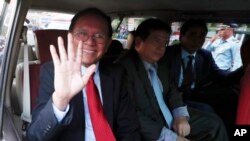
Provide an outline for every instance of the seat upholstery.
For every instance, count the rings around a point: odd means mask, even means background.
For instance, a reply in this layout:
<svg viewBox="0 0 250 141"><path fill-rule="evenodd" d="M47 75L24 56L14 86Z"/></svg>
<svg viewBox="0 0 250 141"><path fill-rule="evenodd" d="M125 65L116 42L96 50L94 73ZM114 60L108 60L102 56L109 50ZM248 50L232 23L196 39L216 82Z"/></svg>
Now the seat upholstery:
<svg viewBox="0 0 250 141"><path fill-rule="evenodd" d="M109 46L108 50L107 51L104 55L103 60L108 61L106 62L114 63L114 60L115 62L117 58L118 59L125 51L123 48L123 46L121 42L119 40L113 39L110 45Z"/></svg>
<svg viewBox="0 0 250 141"><path fill-rule="evenodd" d="M22 30L22 34L21 34L18 46L19 47L19 51L17 63L15 73L13 80L12 87L12 92L10 96L11 102L12 111L16 114L19 115L22 113L23 95L23 73L24 67L23 69L24 63L24 49L27 48L28 52L28 60L29 65L34 64L39 64L39 62L34 55L34 53L32 49L32 46L29 46L27 43L27 36L28 28L25 26L23 26Z"/></svg>
<svg viewBox="0 0 250 141"><path fill-rule="evenodd" d="M250 125L250 86L250 64L250 39L248 39L248 40L244 42L241 48L241 56L243 65L246 69L244 76L242 78L240 88L240 93L237 110L236 123L238 125Z"/></svg>
<svg viewBox="0 0 250 141"><path fill-rule="evenodd" d="M50 50L49 47L51 44L55 46L58 52L57 45L57 40L58 36L61 36L63 38L65 46L66 44L67 46L67 35L68 31L66 30L59 30L49 29L47 30L37 30L35 31L35 35L36 39L38 52L37 54L39 59L41 63L42 64L51 60L52 60L52 58L50 54Z"/></svg>
<svg viewBox="0 0 250 141"><path fill-rule="evenodd" d="M121 42L119 40L113 39L110 45L109 46L109 47L105 55L108 56L115 56L120 55L123 50L123 46Z"/></svg>
<svg viewBox="0 0 250 141"><path fill-rule="evenodd" d="M39 78L40 66L45 63L52 60L52 57L50 53L50 45L54 45L55 46L57 51L58 51L57 42L58 37L60 36L63 38L65 46L66 44L67 46L67 35L68 31L66 30L61 30L50 29L46 30L37 30L36 29L35 34L37 45L38 53L38 57L40 61L40 63L39 65L35 64L30 65L30 72L29 70L31 80L30 81L30 88L31 98L31 102L32 110L35 106L36 101L35 101L39 91Z"/></svg>
<svg viewBox="0 0 250 141"><path fill-rule="evenodd" d="M236 124L239 125L250 125L250 86L249 88L250 82L250 68L249 66L247 70L241 81L240 93L238 106L237 109L237 113Z"/></svg>
<svg viewBox="0 0 250 141"><path fill-rule="evenodd" d="M15 75L16 76L14 80L15 86L15 88L13 88L14 93L11 95L13 110L14 113L18 115L21 115L23 108L23 82L24 66L23 62L17 65ZM31 97L33 97L37 96L38 92L37 86L35 85L39 85L39 79L37 78L40 70L40 62L38 61L30 61L29 64L30 83L30 89ZM35 107L33 106L35 105L33 101L31 101L31 107Z"/></svg>
<svg viewBox="0 0 250 141"><path fill-rule="evenodd" d="M35 33L35 37L37 48L36 46L37 51L36 52L39 60L33 62L29 61L29 65L30 85L30 90L31 104L31 108L32 110L35 106L36 101L35 101L39 91L39 78L40 66L45 63L52 60L49 47L52 43L56 48L58 52L57 45L57 40L58 36L61 36L64 40L65 46L67 43L67 30L36 30ZM22 103L23 97L23 72L24 68L22 62L17 65L16 72L16 81L15 79L16 86L15 95L12 101L16 103L17 106L14 107L14 112L19 116L22 112L23 107Z"/></svg>

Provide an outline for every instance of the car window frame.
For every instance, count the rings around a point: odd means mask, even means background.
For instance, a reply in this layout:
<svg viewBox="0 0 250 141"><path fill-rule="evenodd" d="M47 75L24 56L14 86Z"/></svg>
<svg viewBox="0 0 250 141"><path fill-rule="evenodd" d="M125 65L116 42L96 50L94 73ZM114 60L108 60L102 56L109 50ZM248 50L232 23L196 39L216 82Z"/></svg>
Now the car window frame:
<svg viewBox="0 0 250 141"><path fill-rule="evenodd" d="M27 12L32 0L5 0L7 5L14 1L15 1L15 6L13 9L13 17L11 17L9 26L5 42L5 46L3 60L4 63L1 65L0 80L0 139L10 140L17 139L15 140L20 140L20 138L17 134L13 132L14 127L15 126L11 124L11 118L9 113L11 112L10 99L12 81L15 70L16 64L15 66L16 60L16 59L18 55L16 55L19 50L17 46L19 42L19 37L20 37L23 24Z"/></svg>

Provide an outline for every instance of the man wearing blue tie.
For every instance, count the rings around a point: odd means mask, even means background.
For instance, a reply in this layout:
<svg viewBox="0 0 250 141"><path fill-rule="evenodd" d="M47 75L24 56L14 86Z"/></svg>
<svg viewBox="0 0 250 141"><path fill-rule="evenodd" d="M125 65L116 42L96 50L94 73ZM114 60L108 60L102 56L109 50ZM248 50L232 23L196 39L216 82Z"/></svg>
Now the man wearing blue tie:
<svg viewBox="0 0 250 141"><path fill-rule="evenodd" d="M144 141L187 141L191 140L200 141L227 141L228 139L223 123L217 116L212 113L207 113L192 109L186 106L182 99L181 93L178 90L170 81L169 76L169 72L165 61L158 62L163 56L170 37L171 30L169 25L158 19L147 19L138 26L135 36L135 46L118 61L125 67L127 76L126 76L129 94L132 101L135 107L140 124L140 132Z"/></svg>

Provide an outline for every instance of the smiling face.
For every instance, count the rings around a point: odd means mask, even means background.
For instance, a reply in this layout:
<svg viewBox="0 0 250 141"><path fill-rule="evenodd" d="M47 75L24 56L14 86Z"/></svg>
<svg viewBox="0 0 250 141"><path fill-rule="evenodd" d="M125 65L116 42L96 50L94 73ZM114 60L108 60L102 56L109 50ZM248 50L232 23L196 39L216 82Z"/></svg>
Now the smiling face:
<svg viewBox="0 0 250 141"><path fill-rule="evenodd" d="M80 40L81 41L83 42L82 57L82 64L87 67L98 62L99 60L107 50L108 47L111 41L111 39L108 35L108 26L106 21L101 17L97 15L84 15L78 19L72 31L73 36L73 40L75 48L76 49Z"/></svg>
<svg viewBox="0 0 250 141"><path fill-rule="evenodd" d="M164 55L167 43L168 43L169 37L169 33L165 32L167 31L159 30L153 30L149 33L151 34L144 40L143 40L139 37L136 38L136 48L135 48L139 54L142 59L150 63L154 63L158 61Z"/></svg>

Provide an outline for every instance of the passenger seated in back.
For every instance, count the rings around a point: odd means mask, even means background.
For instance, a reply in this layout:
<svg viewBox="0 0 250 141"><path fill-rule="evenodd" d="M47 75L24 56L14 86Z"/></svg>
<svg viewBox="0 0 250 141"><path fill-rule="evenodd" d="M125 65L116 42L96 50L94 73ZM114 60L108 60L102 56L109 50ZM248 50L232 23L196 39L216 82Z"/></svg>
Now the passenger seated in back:
<svg viewBox="0 0 250 141"><path fill-rule="evenodd" d="M108 50L107 51L104 56L104 59L109 62L112 63L123 53L123 46L121 42L119 40L113 39L109 46Z"/></svg>
<svg viewBox="0 0 250 141"><path fill-rule="evenodd" d="M105 55L108 56L116 56L121 54L123 50L123 46L121 42L119 40L113 39L110 45L109 46L108 50Z"/></svg>
<svg viewBox="0 0 250 141"><path fill-rule="evenodd" d="M135 34L137 32L133 31L130 31L128 35L127 40L126 49L130 49L134 46Z"/></svg>
<svg viewBox="0 0 250 141"><path fill-rule="evenodd" d="M180 44L175 45L167 47L165 56L164 56L163 60L166 60L170 71L170 75L171 79L176 86L183 92L183 97L187 104L195 108L202 110L210 111L209 107L201 103L205 103L211 105L217 114L222 117L226 124L229 130L231 125L235 122L236 109L237 105L237 99L238 97L233 88L234 84L238 84L244 72L244 68L240 68L233 72L229 72L224 70L219 69L214 60L210 52L206 50L201 48L205 40L206 36L208 30L205 22L201 20L189 20L182 25L180 32Z"/></svg>
<svg viewBox="0 0 250 141"><path fill-rule="evenodd" d="M181 94L173 85L170 81L168 75L168 69L164 61L158 62L161 57L163 56L170 37L171 29L166 23L158 19L148 19L141 23L136 30L135 44L119 61L126 69L126 75L128 90L131 100L136 108L141 128L140 131L142 135L143 141L186 141L190 140L199 141L227 141L228 139L226 131L222 122L215 114L202 112L190 108L186 106L182 99Z"/></svg>

